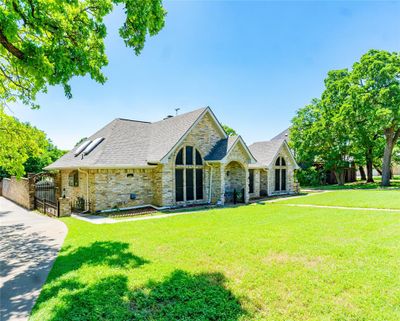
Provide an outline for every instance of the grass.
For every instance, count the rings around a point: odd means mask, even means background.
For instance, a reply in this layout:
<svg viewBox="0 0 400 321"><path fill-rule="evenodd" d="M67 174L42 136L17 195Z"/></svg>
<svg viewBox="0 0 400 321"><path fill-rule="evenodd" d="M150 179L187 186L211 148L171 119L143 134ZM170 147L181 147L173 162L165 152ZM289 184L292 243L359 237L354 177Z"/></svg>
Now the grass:
<svg viewBox="0 0 400 321"><path fill-rule="evenodd" d="M367 183L364 181L358 180L355 182L347 183L343 185L336 185L338 184L330 185L307 186L302 186L302 189L313 190L337 190L360 189L380 189L384 190L391 189L400 189L400 176L394 176L391 180L391 186L387 187L381 187L381 176L376 176L373 183Z"/></svg>
<svg viewBox="0 0 400 321"><path fill-rule="evenodd" d="M400 213L393 212L337 210L331 209L290 207L279 203L257 204L234 208L220 209L157 220L118 223L110 225L94 225L71 218L62 219L70 228L66 240L32 312L31 320L227 320L297 320L368 320L400 320ZM365 191L355 191L353 196L358 194L368 200L369 196Z"/></svg>
<svg viewBox="0 0 400 321"><path fill-rule="evenodd" d="M310 195L306 197L301 197L279 201L280 204L306 204L315 205L338 206L353 207L370 208L393 209L400 209L400 190L350 190L346 191L333 191L325 193L318 193Z"/></svg>

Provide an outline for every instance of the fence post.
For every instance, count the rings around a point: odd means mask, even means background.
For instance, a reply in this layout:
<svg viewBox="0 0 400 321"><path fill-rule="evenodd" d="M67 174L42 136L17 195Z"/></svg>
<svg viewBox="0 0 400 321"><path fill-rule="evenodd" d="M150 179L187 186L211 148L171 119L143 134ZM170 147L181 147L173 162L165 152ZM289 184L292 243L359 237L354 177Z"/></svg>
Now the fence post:
<svg viewBox="0 0 400 321"><path fill-rule="evenodd" d="M43 202L43 213L46 214L46 200L44 197Z"/></svg>

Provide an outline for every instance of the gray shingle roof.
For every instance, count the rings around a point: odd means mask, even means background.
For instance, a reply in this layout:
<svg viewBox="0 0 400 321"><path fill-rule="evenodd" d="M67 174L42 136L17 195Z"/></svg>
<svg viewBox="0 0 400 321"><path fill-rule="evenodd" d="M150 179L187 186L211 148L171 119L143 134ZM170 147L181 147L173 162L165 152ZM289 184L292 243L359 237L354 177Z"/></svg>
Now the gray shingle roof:
<svg viewBox="0 0 400 321"><path fill-rule="evenodd" d="M290 128L290 127L286 129L271 139L272 140L287 140L285 141L289 142Z"/></svg>
<svg viewBox="0 0 400 321"><path fill-rule="evenodd" d="M276 139L274 140L268 141L256 142L249 146L251 152L256 159L257 163L251 166L258 167L268 167L274 159L274 158L279 151L284 142L283 140Z"/></svg>
<svg viewBox="0 0 400 321"><path fill-rule="evenodd" d="M217 143L210 152L205 158L206 161L215 161L222 160L227 154L227 153L239 137L240 136L229 136L228 138L219 140Z"/></svg>
<svg viewBox="0 0 400 321"><path fill-rule="evenodd" d="M87 168L100 168L128 166L126 167L145 166L152 162L158 162L173 148L192 126L197 120L209 108L207 107L160 121L153 123L117 118L101 129L93 135L89 137L90 141L102 136L104 139L91 153L82 158L82 154L76 157L74 156L74 152L78 147L74 148L55 162L45 168L47 169L74 168L78 167Z"/></svg>

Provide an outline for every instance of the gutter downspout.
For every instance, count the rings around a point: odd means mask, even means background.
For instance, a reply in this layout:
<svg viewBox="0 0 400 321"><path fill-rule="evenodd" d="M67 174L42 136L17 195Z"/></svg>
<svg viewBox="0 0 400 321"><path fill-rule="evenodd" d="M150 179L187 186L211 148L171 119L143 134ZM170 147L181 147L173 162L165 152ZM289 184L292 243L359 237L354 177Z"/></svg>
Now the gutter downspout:
<svg viewBox="0 0 400 321"><path fill-rule="evenodd" d="M89 176L87 171L84 171L79 168L78 167L78 171L86 174L86 198L87 200L85 208L86 211L89 211Z"/></svg>

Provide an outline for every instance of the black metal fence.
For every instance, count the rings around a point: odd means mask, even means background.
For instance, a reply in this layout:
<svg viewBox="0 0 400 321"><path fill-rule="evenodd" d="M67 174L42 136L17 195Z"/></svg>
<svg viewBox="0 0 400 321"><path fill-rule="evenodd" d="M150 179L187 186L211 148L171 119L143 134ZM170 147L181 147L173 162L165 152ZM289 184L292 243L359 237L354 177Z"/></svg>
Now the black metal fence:
<svg viewBox="0 0 400 321"><path fill-rule="evenodd" d="M47 215L58 216L58 204L56 196L56 188L53 180L48 179L44 179L39 181L35 184L35 208L41 212Z"/></svg>

